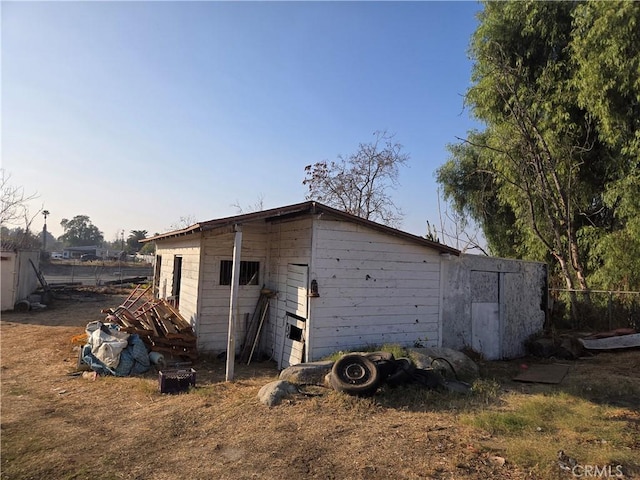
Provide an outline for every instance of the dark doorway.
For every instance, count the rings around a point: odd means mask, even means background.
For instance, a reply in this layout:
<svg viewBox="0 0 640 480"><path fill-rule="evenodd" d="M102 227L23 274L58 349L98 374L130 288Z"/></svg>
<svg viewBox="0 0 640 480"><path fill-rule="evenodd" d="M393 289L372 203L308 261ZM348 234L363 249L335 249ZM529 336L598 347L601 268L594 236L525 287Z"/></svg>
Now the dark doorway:
<svg viewBox="0 0 640 480"><path fill-rule="evenodd" d="M182 256L174 256L173 274L172 297L173 304L177 308L179 307L179 303L181 280L182 260Z"/></svg>
<svg viewBox="0 0 640 480"><path fill-rule="evenodd" d="M162 258L160 255L156 255L155 262L154 274L153 289L153 294L155 298L159 298L160 277L161 273L161 268Z"/></svg>

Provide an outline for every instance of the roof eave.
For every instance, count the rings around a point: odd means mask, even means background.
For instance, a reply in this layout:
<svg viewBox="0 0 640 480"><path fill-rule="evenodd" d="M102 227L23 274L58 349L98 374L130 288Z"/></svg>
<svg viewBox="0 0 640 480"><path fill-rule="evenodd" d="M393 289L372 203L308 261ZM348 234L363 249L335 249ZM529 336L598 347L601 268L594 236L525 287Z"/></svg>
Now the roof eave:
<svg viewBox="0 0 640 480"><path fill-rule="evenodd" d="M381 232L410 240L437 250L441 253L448 253L458 256L462 253L455 248L397 229L371 221L313 201L305 202L282 207L202 222L181 230L177 230L141 240L142 243L173 238L210 230L231 225L240 225L248 222L262 220L266 222L271 222L301 215L326 213L354 223L360 224Z"/></svg>

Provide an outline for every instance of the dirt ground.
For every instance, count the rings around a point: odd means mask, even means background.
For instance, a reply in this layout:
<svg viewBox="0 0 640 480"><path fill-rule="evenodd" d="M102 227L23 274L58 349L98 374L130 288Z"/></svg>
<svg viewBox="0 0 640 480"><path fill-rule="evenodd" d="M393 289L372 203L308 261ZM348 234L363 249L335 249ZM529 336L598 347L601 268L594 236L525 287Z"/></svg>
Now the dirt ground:
<svg viewBox="0 0 640 480"><path fill-rule="evenodd" d="M23 313L3 313L0 326L1 342L1 479L277 479L281 478L356 479L489 479L572 478L553 468L555 458L548 458L542 466L527 465L507 459L500 439L483 430L460 421L461 415L488 408L510 391L525 395L554 387L510 382L520 362L497 362L481 365L484 374L500 380L498 399L466 399L454 394L407 391L383 392L370 399L358 399L317 387L269 409L257 400L258 388L277 378L278 372L272 362L253 363L249 366L236 365L236 382L224 382L224 361L204 357L193 366L197 373L197 387L187 394L173 395L159 394L157 371L130 378L100 377L95 380L69 375L75 371L77 352L69 339L83 332L87 322L104 319L101 309L120 305L127 293L97 293L93 291L75 291L60 295L51 308ZM623 418L637 434L640 449L640 373L640 351L617 354L604 354L589 360L572 362L572 389L597 404L617 404ZM604 378L628 378L630 389L580 388L580 384L598 373ZM639 462L625 466L627 479L636 474Z"/></svg>

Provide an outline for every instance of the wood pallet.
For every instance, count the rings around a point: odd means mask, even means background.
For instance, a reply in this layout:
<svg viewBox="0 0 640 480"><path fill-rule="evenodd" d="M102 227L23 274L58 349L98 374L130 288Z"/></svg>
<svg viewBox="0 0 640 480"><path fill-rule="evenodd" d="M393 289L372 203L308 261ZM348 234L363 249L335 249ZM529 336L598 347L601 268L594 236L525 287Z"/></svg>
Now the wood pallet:
<svg viewBox="0 0 640 480"><path fill-rule="evenodd" d="M137 287L122 304L114 309L103 310L103 313L107 313L112 317L111 321L120 324L122 331L138 335L150 350L192 360L197 359L197 339L190 324L181 316L179 312L164 299L147 298L150 287L144 289Z"/></svg>

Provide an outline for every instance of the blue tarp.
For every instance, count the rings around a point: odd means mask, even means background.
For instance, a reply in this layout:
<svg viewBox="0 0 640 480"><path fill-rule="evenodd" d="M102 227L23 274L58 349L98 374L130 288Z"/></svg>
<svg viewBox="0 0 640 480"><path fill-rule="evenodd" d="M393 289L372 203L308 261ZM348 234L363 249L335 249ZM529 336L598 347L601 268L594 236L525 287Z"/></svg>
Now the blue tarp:
<svg viewBox="0 0 640 480"><path fill-rule="evenodd" d="M118 365L114 368L108 366L94 355L90 344L83 346L81 353L82 360L94 371L101 375L113 375L122 377L132 375L144 373L150 369L150 359L146 347L144 343L137 334L131 334L127 340L127 345L120 353ZM109 324L101 325L97 328L103 328L118 329L118 325Z"/></svg>

